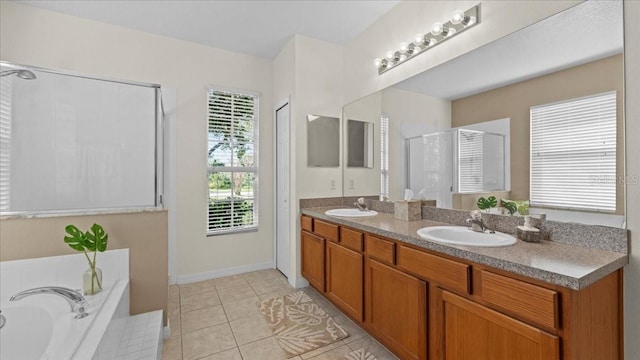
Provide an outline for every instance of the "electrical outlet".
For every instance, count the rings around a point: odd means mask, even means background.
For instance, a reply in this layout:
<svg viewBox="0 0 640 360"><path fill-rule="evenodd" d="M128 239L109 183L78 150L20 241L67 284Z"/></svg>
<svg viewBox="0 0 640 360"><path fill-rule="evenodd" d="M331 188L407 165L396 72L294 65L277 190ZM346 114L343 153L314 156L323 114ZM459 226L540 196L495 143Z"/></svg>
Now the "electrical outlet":
<svg viewBox="0 0 640 360"><path fill-rule="evenodd" d="M354 182L354 180L352 179L350 179L349 184L349 189L351 190L355 189Z"/></svg>
<svg viewBox="0 0 640 360"><path fill-rule="evenodd" d="M328 189L332 190L336 190L336 181L332 179L330 183L330 188Z"/></svg>

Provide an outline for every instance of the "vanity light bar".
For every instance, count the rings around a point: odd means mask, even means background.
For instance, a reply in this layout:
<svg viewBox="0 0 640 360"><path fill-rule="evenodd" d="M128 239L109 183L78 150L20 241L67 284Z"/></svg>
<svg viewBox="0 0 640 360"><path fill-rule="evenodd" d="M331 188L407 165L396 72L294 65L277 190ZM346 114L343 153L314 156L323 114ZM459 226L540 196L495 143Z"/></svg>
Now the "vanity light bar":
<svg viewBox="0 0 640 360"><path fill-rule="evenodd" d="M409 43L401 43L398 50L394 51L387 51L385 58L375 58L374 63L378 70L379 75L391 69L449 39L476 25L480 22L480 3L464 12L460 10L454 11L450 20L443 24L439 22L433 24L430 32L417 34L415 40Z"/></svg>

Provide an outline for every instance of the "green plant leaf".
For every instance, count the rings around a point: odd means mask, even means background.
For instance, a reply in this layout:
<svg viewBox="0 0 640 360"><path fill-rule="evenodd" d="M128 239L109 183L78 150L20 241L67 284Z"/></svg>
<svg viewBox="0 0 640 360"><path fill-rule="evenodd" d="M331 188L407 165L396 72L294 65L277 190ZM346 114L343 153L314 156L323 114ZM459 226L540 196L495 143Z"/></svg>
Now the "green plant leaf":
<svg viewBox="0 0 640 360"><path fill-rule="evenodd" d="M504 207L508 211L510 215L513 215L518 209L517 204L514 202L508 201L503 199L502 201L501 199L502 207Z"/></svg>
<svg viewBox="0 0 640 360"><path fill-rule="evenodd" d="M90 230L87 231L84 235L86 240L85 247L90 251L96 251L96 250L101 252L105 251L107 246L108 236L100 225L97 224L93 224Z"/></svg>
<svg viewBox="0 0 640 360"><path fill-rule="evenodd" d="M488 200L489 206L491 208L493 208L497 206L497 200L495 196L489 196L487 200Z"/></svg>
<svg viewBox="0 0 640 360"><path fill-rule="evenodd" d="M480 197L477 202L477 205L480 210L484 210L489 209L490 205L489 201L483 197Z"/></svg>
<svg viewBox="0 0 640 360"><path fill-rule="evenodd" d="M78 229L75 225L67 225L65 228L66 233L71 236L64 236L64 242L68 244L72 249L79 251L84 251L85 247L85 238L83 232Z"/></svg>
<svg viewBox="0 0 640 360"><path fill-rule="evenodd" d="M96 247L98 251L103 252L106 250L108 241L108 233L107 235L101 225L97 224L93 224L91 228L91 230L95 235L95 239Z"/></svg>

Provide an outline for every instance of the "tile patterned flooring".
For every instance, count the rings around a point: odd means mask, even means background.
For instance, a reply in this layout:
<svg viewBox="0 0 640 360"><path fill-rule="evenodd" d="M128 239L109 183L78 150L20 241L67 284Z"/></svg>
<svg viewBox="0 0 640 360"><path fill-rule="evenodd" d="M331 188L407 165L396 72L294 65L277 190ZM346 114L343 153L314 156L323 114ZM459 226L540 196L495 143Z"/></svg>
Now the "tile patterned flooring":
<svg viewBox="0 0 640 360"><path fill-rule="evenodd" d="M284 353L279 346L259 311L260 301L299 290L291 287L281 273L273 269L269 269L189 284L170 286L169 294L168 317L171 329L171 337L164 340L162 360L286 360ZM380 360L393 360L398 359L342 313L333 305L312 288L304 288L303 290L339 324L351 335L343 340L290 359L293 360L338 360L354 350L364 348Z"/></svg>

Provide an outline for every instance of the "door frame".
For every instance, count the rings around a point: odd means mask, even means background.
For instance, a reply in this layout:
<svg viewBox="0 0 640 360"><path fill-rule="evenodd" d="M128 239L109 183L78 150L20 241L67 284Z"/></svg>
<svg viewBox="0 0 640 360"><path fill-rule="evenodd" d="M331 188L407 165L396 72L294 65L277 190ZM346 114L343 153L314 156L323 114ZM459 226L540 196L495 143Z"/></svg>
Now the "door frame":
<svg viewBox="0 0 640 360"><path fill-rule="evenodd" d="M289 146L291 143L291 105L290 98L288 95L286 98L276 103L274 107L273 114L274 125L273 128L273 157L274 161L273 184L274 195L273 208L273 266L277 271L277 249L278 251L277 242L278 220L278 206L277 187L278 187L277 178L277 111L282 108L288 105L289 107ZM289 153L288 159L289 165L289 182L291 182L291 157ZM289 259L289 278L291 278L293 274L291 274L291 259ZM291 223L290 214L286 214L287 220L289 224ZM291 207L291 195L289 192L289 204ZM291 237L290 236L289 243L291 249ZM289 235L292 232L288 231Z"/></svg>

